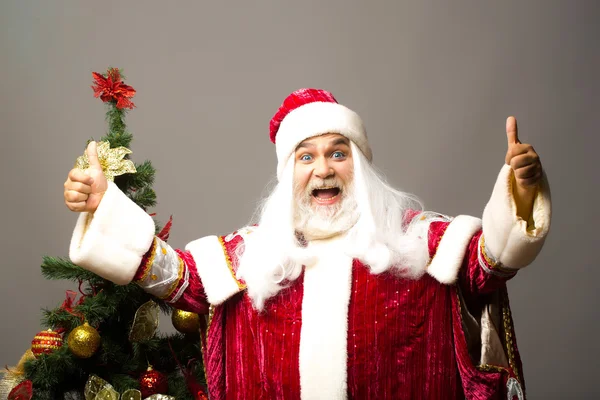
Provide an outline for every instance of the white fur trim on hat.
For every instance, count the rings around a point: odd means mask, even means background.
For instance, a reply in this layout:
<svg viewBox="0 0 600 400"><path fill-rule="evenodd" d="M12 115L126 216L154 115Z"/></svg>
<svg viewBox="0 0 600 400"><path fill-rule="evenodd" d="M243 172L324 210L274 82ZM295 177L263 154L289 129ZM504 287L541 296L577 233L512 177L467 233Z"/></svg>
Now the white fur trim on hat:
<svg viewBox="0 0 600 400"><path fill-rule="evenodd" d="M280 178L286 162L299 144L307 138L329 133L337 133L346 137L355 143L369 161L372 161L372 153L367 139L366 130L360 117L355 112L340 104L327 102L313 102L301 106L290 112L282 121L276 136L276 149L278 160L277 176Z"/></svg>

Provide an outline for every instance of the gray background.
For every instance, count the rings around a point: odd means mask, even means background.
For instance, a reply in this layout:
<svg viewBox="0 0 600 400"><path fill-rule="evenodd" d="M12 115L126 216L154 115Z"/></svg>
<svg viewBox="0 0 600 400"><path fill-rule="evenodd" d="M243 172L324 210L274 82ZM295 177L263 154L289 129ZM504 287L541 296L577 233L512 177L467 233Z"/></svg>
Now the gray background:
<svg viewBox="0 0 600 400"><path fill-rule="evenodd" d="M540 154L552 186L554 214L552 232L540 257L508 284L530 398L592 398L599 395L598 295L597 225L598 169L593 161L599 142L600 3L593 1L412 2L288 1L223 2L105 1L100 2L3 0L0 7L0 90L2 213L0 304L0 365L16 363L40 327L41 308L60 305L66 289L77 289L69 283L44 281L39 270L42 255L65 256L76 217L63 205L62 186L67 173L89 137L100 138L106 129L103 104L91 96L92 73L113 65L124 68L129 83L139 91L134 100L138 108L130 113L126 122L136 137L132 146L134 160L150 159L158 170L156 182L159 204L155 210L162 221L175 216L170 243L181 248L188 241L207 234L225 234L246 223L276 168L275 151L268 139L268 121L287 94L300 87L324 87L361 115L367 124L376 162L396 187L418 194L429 209L453 215L462 214L481 215L506 152L505 118L513 113L518 118L521 141L532 143ZM169 332L171 323L164 318L162 327Z"/></svg>

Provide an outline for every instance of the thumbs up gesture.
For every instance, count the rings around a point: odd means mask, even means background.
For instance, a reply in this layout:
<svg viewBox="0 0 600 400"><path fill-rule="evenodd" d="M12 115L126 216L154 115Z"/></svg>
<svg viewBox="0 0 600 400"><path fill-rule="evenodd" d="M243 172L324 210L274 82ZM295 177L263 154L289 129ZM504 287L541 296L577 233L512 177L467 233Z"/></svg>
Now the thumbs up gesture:
<svg viewBox="0 0 600 400"><path fill-rule="evenodd" d="M516 119L511 116L506 120L506 131L508 143L508 148L505 160L506 164L510 165L514 173L515 179L517 184L521 190L529 191L533 190L541 179L542 175L542 166L538 155L530 144L522 144L518 137L518 131Z"/></svg>
<svg viewBox="0 0 600 400"><path fill-rule="evenodd" d="M71 211L82 212L94 212L97 208L104 194L108 188L108 182L103 172L97 153L97 142L91 141L86 150L90 166L87 170L83 171L77 168L72 169L69 173L67 179L64 184L64 195L65 203Z"/></svg>

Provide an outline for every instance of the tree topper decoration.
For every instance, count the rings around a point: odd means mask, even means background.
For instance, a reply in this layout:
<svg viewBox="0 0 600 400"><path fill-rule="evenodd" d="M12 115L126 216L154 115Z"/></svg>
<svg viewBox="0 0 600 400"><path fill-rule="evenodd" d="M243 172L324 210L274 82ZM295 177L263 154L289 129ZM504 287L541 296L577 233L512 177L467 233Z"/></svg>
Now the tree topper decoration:
<svg viewBox="0 0 600 400"><path fill-rule="evenodd" d="M136 92L134 88L123 83L119 69L110 67L105 75L95 72L92 73L95 83L92 87L95 97L100 97L103 102L115 103L117 109L121 109L125 108L132 109L136 106L130 99L133 98Z"/></svg>

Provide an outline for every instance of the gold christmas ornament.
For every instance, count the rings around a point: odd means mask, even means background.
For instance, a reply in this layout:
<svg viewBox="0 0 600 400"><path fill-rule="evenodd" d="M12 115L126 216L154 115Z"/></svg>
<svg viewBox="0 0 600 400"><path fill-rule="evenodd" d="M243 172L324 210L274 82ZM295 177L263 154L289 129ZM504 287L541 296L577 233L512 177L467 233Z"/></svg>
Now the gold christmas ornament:
<svg viewBox="0 0 600 400"><path fill-rule="evenodd" d="M198 314L181 310L174 309L171 316L172 323L176 330L182 333L198 333L200 329L200 318Z"/></svg>
<svg viewBox="0 0 600 400"><path fill-rule="evenodd" d="M101 339L100 336L96 330L86 322L84 324L79 326L72 330L67 339L68 345L69 348L74 355L80 358L89 358L96 352L101 343Z"/></svg>
<svg viewBox="0 0 600 400"><path fill-rule="evenodd" d="M126 147L110 148L110 143L107 141L97 142L97 149L98 159L102 167L103 172L107 180L114 181L114 177L128 173L135 173L136 169L132 161L123 159L127 154L131 154L133 152ZM83 170L89 169L89 160L86 151L82 156L78 157L74 167Z"/></svg>
<svg viewBox="0 0 600 400"><path fill-rule="evenodd" d="M148 340L155 336L157 330L159 325L159 307L157 303L151 300L139 307L135 314L129 336L129 340L132 342L140 342Z"/></svg>

